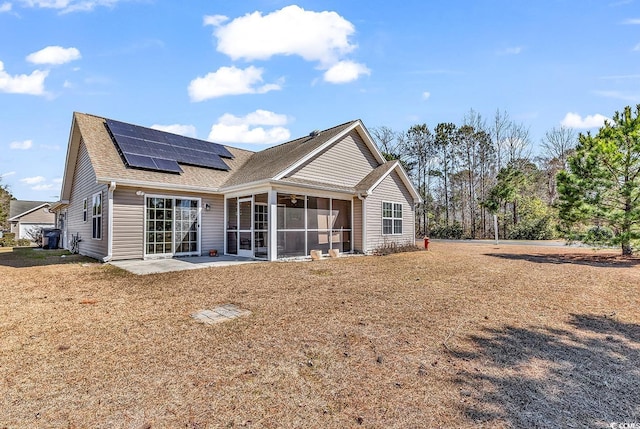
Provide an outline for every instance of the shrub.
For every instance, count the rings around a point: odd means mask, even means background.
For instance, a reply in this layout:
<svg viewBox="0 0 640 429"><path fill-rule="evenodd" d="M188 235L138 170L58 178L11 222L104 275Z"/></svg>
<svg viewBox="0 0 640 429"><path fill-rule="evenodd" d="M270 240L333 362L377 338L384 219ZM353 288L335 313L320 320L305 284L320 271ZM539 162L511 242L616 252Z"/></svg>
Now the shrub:
<svg viewBox="0 0 640 429"><path fill-rule="evenodd" d="M431 230L430 235L431 238L442 239L461 239L464 235L462 226L459 222L455 222L451 225L437 226Z"/></svg>
<svg viewBox="0 0 640 429"><path fill-rule="evenodd" d="M613 238L614 238L614 234L612 230L608 228L600 226L594 226L587 230L587 232L583 235L582 240L585 244L587 244L601 247L610 245Z"/></svg>
<svg viewBox="0 0 640 429"><path fill-rule="evenodd" d="M397 253L410 252L422 250L423 249L415 245L415 243L397 244L394 242L390 242L382 245L373 250L374 255L382 256Z"/></svg>
<svg viewBox="0 0 640 429"><path fill-rule="evenodd" d="M26 247L31 245L31 240L24 238L16 240L16 244L17 246Z"/></svg>
<svg viewBox="0 0 640 429"><path fill-rule="evenodd" d="M0 246L5 247L13 247L15 244L15 233L4 233L2 238L0 238Z"/></svg>
<svg viewBox="0 0 640 429"><path fill-rule="evenodd" d="M514 227L509 233L509 239L520 240L546 240L554 238L554 232L550 217L546 216L545 217L529 222L522 222Z"/></svg>

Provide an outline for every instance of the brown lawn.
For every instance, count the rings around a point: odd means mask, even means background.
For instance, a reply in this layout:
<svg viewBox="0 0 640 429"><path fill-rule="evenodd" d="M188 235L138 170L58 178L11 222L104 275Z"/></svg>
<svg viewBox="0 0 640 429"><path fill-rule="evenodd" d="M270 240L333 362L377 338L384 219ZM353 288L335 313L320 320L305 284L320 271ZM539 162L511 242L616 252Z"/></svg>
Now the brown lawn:
<svg viewBox="0 0 640 429"><path fill-rule="evenodd" d="M431 250L380 257L354 257L314 262L267 263L139 277L74 256L63 258L30 251L0 252L0 427L128 428L307 427L608 427L610 422L640 422L640 259L623 259L606 252L574 248L432 243ZM195 322L189 314L229 302L252 312L250 316L211 326Z"/></svg>

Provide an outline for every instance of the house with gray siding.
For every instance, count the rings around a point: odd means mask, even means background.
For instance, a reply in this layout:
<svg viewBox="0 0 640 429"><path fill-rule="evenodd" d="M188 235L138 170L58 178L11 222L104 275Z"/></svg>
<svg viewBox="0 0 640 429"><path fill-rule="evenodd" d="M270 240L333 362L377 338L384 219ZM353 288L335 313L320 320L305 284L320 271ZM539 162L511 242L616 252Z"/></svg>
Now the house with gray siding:
<svg viewBox="0 0 640 429"><path fill-rule="evenodd" d="M400 163L384 159L361 120L355 120L257 152L197 140L83 113L73 113L60 200L52 205L58 227L62 230L62 244L66 249L76 242L80 253L100 260L145 259L208 254L213 249L219 253L268 260L309 255L312 250L369 253L382 245L414 243L415 207L421 200Z"/></svg>
<svg viewBox="0 0 640 429"><path fill-rule="evenodd" d="M33 239L42 228L50 228L54 226L55 222L55 218L54 214L50 209L51 203L43 201L10 200L9 214L10 232L15 233L15 239Z"/></svg>

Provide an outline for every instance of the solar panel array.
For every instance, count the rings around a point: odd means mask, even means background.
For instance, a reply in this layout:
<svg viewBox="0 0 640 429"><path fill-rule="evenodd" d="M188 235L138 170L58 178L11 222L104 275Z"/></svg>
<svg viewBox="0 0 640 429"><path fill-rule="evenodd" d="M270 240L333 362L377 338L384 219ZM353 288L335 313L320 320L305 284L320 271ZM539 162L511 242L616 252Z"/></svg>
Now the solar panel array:
<svg viewBox="0 0 640 429"><path fill-rule="evenodd" d="M183 171L178 164L190 165L228 171L229 168L222 158L232 159L233 155L222 145L152 129L117 121L107 119L106 124L116 144L126 163L130 167L166 172L179 173Z"/></svg>

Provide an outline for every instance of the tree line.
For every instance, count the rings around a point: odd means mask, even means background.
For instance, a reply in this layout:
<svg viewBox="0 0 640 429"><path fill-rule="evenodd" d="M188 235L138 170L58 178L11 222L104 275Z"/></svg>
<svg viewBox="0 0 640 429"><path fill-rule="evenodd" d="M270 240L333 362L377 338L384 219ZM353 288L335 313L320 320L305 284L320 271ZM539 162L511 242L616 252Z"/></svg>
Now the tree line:
<svg viewBox="0 0 640 429"><path fill-rule="evenodd" d="M438 238L493 238L493 214L498 216L500 238L525 239L547 239L556 236L555 221L557 216L554 204L557 198L556 174L566 168L568 159L577 144L577 136L573 130L565 127L554 128L546 133L541 144L543 154L533 157L529 129L523 124L512 120L507 112L498 109L489 121L471 109L460 123L439 123L432 128L424 124L413 125L408 130L397 132L385 126L372 129L372 134L386 159L399 159L409 174L424 201L416 210L417 236L426 235Z"/></svg>
<svg viewBox="0 0 640 429"><path fill-rule="evenodd" d="M523 124L512 120L507 112L499 110L488 120L471 109L460 123L438 123L432 128L424 124L413 125L408 130L399 132L383 126L370 130L385 158L400 160L424 201L416 210L416 235L440 238L490 238L494 237L493 217L497 216L499 237L503 239L547 239L562 237L598 245L620 245L623 254L630 255L640 239L640 104L633 110L628 105L622 112L618 112L595 134L577 134L573 129L561 126L547 131L540 142L541 153L534 157L529 129Z"/></svg>

